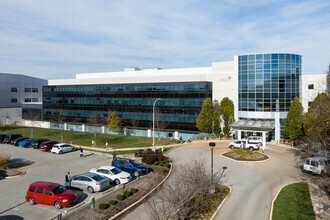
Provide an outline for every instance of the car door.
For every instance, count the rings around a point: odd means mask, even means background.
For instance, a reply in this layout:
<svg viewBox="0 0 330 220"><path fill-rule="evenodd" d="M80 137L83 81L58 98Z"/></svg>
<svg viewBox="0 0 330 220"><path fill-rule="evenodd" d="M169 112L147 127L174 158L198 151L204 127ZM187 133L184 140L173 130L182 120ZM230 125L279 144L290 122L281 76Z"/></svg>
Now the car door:
<svg viewBox="0 0 330 220"><path fill-rule="evenodd" d="M86 190L90 185L91 187L92 181L90 178L83 176L81 181L82 185L81 183L82 188L80 189Z"/></svg>
<svg viewBox="0 0 330 220"><path fill-rule="evenodd" d="M55 200L54 202L53 196L53 192L49 189L45 189L44 193L45 203L46 204L54 204Z"/></svg>
<svg viewBox="0 0 330 220"><path fill-rule="evenodd" d="M124 161L122 160L117 160L117 165L118 163L117 167L122 170L127 171L127 169L124 165Z"/></svg>
<svg viewBox="0 0 330 220"><path fill-rule="evenodd" d="M135 169L128 161L124 161L124 166L127 167L128 172L132 173L133 171L134 173Z"/></svg>
<svg viewBox="0 0 330 220"><path fill-rule="evenodd" d="M76 177L74 177L71 182L71 187L82 189L82 177L80 176Z"/></svg>
<svg viewBox="0 0 330 220"><path fill-rule="evenodd" d="M304 166L304 170L309 171L310 171L310 161L311 160L307 159L306 158Z"/></svg>
<svg viewBox="0 0 330 220"><path fill-rule="evenodd" d="M241 144L241 141L237 141L234 145L235 148L240 148Z"/></svg>
<svg viewBox="0 0 330 220"><path fill-rule="evenodd" d="M46 204L46 199L44 193L44 188L42 187L37 187L36 192L36 197L35 202L38 203L42 204Z"/></svg>

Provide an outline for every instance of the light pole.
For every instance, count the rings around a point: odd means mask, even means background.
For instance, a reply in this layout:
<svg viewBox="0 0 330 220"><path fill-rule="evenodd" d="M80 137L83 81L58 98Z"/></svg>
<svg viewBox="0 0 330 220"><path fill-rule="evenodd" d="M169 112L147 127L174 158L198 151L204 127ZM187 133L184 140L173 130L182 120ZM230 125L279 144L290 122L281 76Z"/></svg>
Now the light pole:
<svg viewBox="0 0 330 220"><path fill-rule="evenodd" d="M155 150L155 136L154 138L155 134L154 136L155 128L155 105L157 101L161 99L162 98L158 98L154 101L153 106L153 150Z"/></svg>
<svg viewBox="0 0 330 220"><path fill-rule="evenodd" d="M210 142L209 145L211 148L211 171L212 185L213 183L213 148L214 148L216 144L214 142Z"/></svg>

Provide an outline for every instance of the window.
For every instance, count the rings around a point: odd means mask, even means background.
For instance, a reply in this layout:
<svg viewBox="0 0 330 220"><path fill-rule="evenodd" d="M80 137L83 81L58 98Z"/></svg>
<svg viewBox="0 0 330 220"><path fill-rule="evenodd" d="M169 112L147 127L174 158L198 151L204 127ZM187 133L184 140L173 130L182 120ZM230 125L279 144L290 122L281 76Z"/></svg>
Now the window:
<svg viewBox="0 0 330 220"><path fill-rule="evenodd" d="M32 98L32 102L38 102L38 98Z"/></svg>
<svg viewBox="0 0 330 220"><path fill-rule="evenodd" d="M24 92L31 92L31 88L26 88L25 87Z"/></svg>
<svg viewBox="0 0 330 220"><path fill-rule="evenodd" d="M18 99L16 98L11 98L11 103L17 103L18 101Z"/></svg>
<svg viewBox="0 0 330 220"><path fill-rule="evenodd" d="M45 194L50 195L48 194L52 194L52 191L49 189L45 189Z"/></svg>
<svg viewBox="0 0 330 220"><path fill-rule="evenodd" d="M43 193L44 188L40 187L37 187L37 188L36 192L39 193Z"/></svg>
<svg viewBox="0 0 330 220"><path fill-rule="evenodd" d="M30 192L34 192L36 188L35 186L31 186L29 190Z"/></svg>
<svg viewBox="0 0 330 220"><path fill-rule="evenodd" d="M38 88L32 88L32 92L38 92Z"/></svg>
<svg viewBox="0 0 330 220"><path fill-rule="evenodd" d="M31 102L31 98L26 98L25 97L24 102Z"/></svg>
<svg viewBox="0 0 330 220"><path fill-rule="evenodd" d="M12 87L11 90L11 92L18 92L18 88Z"/></svg>
<svg viewBox="0 0 330 220"><path fill-rule="evenodd" d="M308 89L314 89L314 84L308 84Z"/></svg>

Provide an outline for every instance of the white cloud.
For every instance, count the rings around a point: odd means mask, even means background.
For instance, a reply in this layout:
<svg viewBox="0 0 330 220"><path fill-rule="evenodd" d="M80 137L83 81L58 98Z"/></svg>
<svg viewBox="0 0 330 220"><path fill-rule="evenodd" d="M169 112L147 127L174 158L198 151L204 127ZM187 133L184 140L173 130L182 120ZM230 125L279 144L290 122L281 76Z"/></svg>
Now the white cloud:
<svg viewBox="0 0 330 220"><path fill-rule="evenodd" d="M323 73L330 60L330 47L328 39L330 35L330 4L326 1L259 1L222 1L220 5L219 1L131 1L50 1L24 0L20 1L2 0L0 4L0 72L7 72L27 74L48 79L63 78L73 78L78 72L93 72L95 59L95 71L118 71L128 66L173 68L205 66L210 66L212 62L216 62L233 60L234 55L263 52L291 52L303 55L303 73Z"/></svg>

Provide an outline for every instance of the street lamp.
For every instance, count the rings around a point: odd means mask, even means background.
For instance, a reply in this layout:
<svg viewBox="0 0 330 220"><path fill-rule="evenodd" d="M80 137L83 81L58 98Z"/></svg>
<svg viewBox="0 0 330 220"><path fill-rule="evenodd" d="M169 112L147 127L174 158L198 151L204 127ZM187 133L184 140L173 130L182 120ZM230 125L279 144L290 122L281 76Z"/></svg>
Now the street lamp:
<svg viewBox="0 0 330 220"><path fill-rule="evenodd" d="M211 171L212 185L213 183L213 148L214 148L216 144L214 142L210 142L209 145L211 148Z"/></svg>
<svg viewBox="0 0 330 220"><path fill-rule="evenodd" d="M154 135L155 129L155 105L157 101L161 99L162 98L158 98L154 101L153 106L153 150L155 150L155 140L154 136L156 135Z"/></svg>

